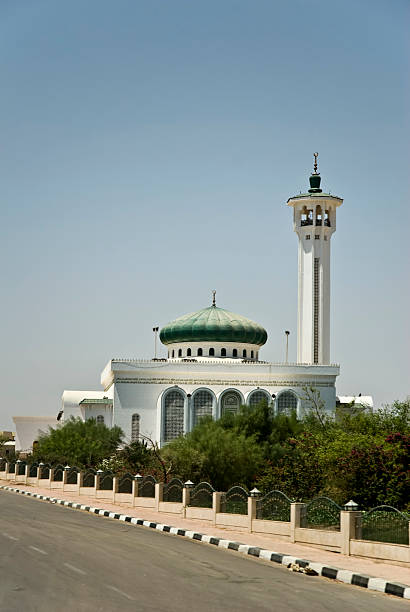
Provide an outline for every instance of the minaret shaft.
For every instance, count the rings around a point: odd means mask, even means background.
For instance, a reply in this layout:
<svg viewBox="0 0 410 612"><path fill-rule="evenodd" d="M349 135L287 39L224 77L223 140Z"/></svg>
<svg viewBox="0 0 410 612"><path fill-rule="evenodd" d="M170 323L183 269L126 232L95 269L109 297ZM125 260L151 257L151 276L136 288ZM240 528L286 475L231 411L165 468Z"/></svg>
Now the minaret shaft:
<svg viewBox="0 0 410 612"><path fill-rule="evenodd" d="M336 228L336 208L342 204L342 199L322 192L320 188L320 177L318 173L315 158L315 171L310 178L311 188L308 193L293 197L288 200L288 205L294 208L294 229L298 236L299 241L298 260L298 324L297 363L330 364L330 245L331 237Z"/></svg>

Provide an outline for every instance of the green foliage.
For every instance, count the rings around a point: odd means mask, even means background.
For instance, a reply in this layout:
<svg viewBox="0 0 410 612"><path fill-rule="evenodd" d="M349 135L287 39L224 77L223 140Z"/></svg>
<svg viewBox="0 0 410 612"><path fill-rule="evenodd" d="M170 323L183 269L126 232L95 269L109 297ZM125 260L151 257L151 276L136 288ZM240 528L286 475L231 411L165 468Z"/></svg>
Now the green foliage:
<svg viewBox="0 0 410 612"><path fill-rule="evenodd" d="M94 467L98 462L114 453L122 439L123 433L121 429L116 426L110 429L103 424L97 424L94 419L83 421L79 418L71 418L62 426L50 427L48 433L41 436L33 455L36 461L55 463L66 463L80 467Z"/></svg>

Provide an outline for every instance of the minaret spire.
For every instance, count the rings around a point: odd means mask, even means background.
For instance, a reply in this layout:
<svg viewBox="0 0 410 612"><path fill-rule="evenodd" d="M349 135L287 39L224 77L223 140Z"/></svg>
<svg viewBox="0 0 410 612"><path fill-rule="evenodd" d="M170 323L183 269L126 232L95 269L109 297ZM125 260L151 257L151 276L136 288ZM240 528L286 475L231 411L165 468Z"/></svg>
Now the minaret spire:
<svg viewBox="0 0 410 612"><path fill-rule="evenodd" d="M309 179L310 187L311 188L307 191L310 193L321 193L322 191L320 187L321 180L320 173L317 172L318 165L317 160L318 156L318 152L316 152L312 155L314 155L314 170Z"/></svg>
<svg viewBox="0 0 410 612"><path fill-rule="evenodd" d="M212 293L212 306L215 307L216 307L216 290L213 290Z"/></svg>
<svg viewBox="0 0 410 612"><path fill-rule="evenodd" d="M312 155L314 155L314 174L318 174L317 170L318 164L317 165L318 152L316 152Z"/></svg>

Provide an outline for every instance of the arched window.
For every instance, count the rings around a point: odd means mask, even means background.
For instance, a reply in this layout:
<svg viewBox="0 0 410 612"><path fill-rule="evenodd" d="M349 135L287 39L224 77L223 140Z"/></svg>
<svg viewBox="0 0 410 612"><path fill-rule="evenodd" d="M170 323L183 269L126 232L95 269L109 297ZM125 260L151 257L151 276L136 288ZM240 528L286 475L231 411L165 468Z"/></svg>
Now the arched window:
<svg viewBox="0 0 410 612"><path fill-rule="evenodd" d="M182 349L179 349L178 352L178 357L182 357Z"/></svg>
<svg viewBox="0 0 410 612"><path fill-rule="evenodd" d="M175 351L173 350L172 350L172 357L173 359L175 355Z"/></svg>
<svg viewBox="0 0 410 612"><path fill-rule="evenodd" d="M261 390L254 390L250 395L248 399L249 406L255 406L261 403L262 402L269 402L271 398L269 394L265 391Z"/></svg>
<svg viewBox="0 0 410 612"><path fill-rule="evenodd" d="M197 352L197 356L202 356L203 354L202 348L198 348Z"/></svg>
<svg viewBox="0 0 410 612"><path fill-rule="evenodd" d="M193 401L193 415L192 422L193 428L200 422L201 418L208 415L212 416L213 400L213 396L211 392L207 390L200 390L194 394Z"/></svg>
<svg viewBox="0 0 410 612"><path fill-rule="evenodd" d="M134 442L138 440L139 439L140 429L140 415L136 413L132 415L131 430L131 441Z"/></svg>
<svg viewBox="0 0 410 612"><path fill-rule="evenodd" d="M164 402L164 421L163 426L164 438L164 442L168 442L175 439L184 433L184 394L179 390L175 389L168 392L165 397Z"/></svg>
<svg viewBox="0 0 410 612"><path fill-rule="evenodd" d="M247 358L247 351L245 348L243 351L243 358Z"/></svg>
<svg viewBox="0 0 410 612"><path fill-rule="evenodd" d="M190 357L191 355L191 348L188 348L187 351L187 357Z"/></svg>
<svg viewBox="0 0 410 612"><path fill-rule="evenodd" d="M104 422L104 416L102 415L98 415L96 419L98 425L99 424L104 424L105 420Z"/></svg>
<svg viewBox="0 0 410 612"><path fill-rule="evenodd" d="M235 391L227 391L222 397L221 407L221 411L222 415L229 413L237 414L241 405L242 399L239 393Z"/></svg>
<svg viewBox="0 0 410 612"><path fill-rule="evenodd" d="M254 352L255 351L251 350L251 355L250 356L252 360L254 357Z"/></svg>
<svg viewBox="0 0 410 612"><path fill-rule="evenodd" d="M297 396L291 391L286 391L277 396L277 409L279 414L286 414L290 415L292 412L297 410Z"/></svg>
<svg viewBox="0 0 410 612"><path fill-rule="evenodd" d="M209 351L209 356L213 356L215 355L215 351L214 348L210 348Z"/></svg>
<svg viewBox="0 0 410 612"><path fill-rule="evenodd" d="M221 357L226 357L226 350L227 349L223 348L221 350Z"/></svg>
<svg viewBox="0 0 410 612"><path fill-rule="evenodd" d="M237 356L237 349L233 349L232 355L235 359Z"/></svg>

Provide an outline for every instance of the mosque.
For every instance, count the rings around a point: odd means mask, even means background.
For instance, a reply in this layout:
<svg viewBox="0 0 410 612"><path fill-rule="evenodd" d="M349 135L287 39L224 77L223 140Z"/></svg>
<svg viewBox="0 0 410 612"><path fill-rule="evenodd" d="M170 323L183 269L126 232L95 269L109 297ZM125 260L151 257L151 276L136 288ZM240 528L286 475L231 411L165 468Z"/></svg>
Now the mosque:
<svg viewBox="0 0 410 612"><path fill-rule="evenodd" d="M64 390L62 398L62 409L57 418L62 422L71 417L92 418L111 427L118 424L124 432L126 441L133 441L144 435L162 445L189 431L207 414L217 419L226 412L236 413L243 404L253 406L266 399L275 413L289 413L295 410L299 418L310 407L305 388L313 387L320 396L325 410L330 414L335 412L336 403L345 399L336 397L336 380L340 366L330 363L330 242L336 227L336 213L343 200L339 197L322 192L320 175L317 170L317 153L313 170L309 180L310 186L307 192L288 198L287 205L293 209L293 226L298 238L298 296L297 363L271 363L263 360L261 353L269 335L263 326L246 317L217 306L214 291L211 305L170 322L160 330L160 339L167 349L167 358L141 359L111 359L101 373L102 390L90 391ZM29 450L40 432L57 423L56 417L14 417L16 428L16 450ZM372 398L360 398L370 404Z"/></svg>

